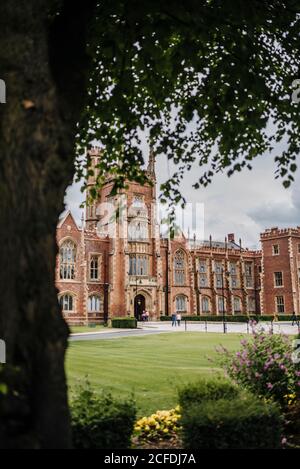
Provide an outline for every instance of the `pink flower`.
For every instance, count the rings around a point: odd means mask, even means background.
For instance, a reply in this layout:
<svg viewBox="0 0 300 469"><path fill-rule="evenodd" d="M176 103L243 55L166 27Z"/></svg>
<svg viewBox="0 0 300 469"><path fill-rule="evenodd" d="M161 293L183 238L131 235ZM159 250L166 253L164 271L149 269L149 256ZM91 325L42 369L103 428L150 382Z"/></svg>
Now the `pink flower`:
<svg viewBox="0 0 300 469"><path fill-rule="evenodd" d="M273 388L273 384L269 383L267 383L267 388L270 390L274 389Z"/></svg>

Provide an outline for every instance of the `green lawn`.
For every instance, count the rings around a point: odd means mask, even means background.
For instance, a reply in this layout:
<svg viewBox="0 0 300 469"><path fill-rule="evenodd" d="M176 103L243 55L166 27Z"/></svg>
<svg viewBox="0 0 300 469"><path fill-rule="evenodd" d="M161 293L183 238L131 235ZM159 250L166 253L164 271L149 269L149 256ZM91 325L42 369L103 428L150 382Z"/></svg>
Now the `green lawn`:
<svg viewBox="0 0 300 469"><path fill-rule="evenodd" d="M103 330L104 326L102 325L98 325L94 327L88 326L71 326L71 333L76 333L93 332L97 332L101 330Z"/></svg>
<svg viewBox="0 0 300 469"><path fill-rule="evenodd" d="M71 342L69 348L67 358L67 368L68 382L71 387L79 380L88 375L89 380L99 391L103 389L112 391L116 396L125 397L134 393L138 406L139 415L147 415L159 409L168 409L177 404L176 388L184 383L194 380L201 376L206 376L220 372L217 363L212 363L209 359L217 359L215 348L221 344L231 350L238 349L242 335L234 334L195 333L182 333L162 334L140 337L134 337L106 340Z"/></svg>

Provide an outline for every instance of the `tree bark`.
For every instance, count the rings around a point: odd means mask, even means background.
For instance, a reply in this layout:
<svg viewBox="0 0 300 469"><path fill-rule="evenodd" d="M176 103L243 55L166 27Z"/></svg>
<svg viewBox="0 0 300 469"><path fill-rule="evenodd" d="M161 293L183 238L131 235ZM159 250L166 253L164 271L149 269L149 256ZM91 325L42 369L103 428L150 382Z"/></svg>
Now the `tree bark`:
<svg viewBox="0 0 300 469"><path fill-rule="evenodd" d="M0 338L6 340L7 362L1 369L0 382L7 386L7 392L3 393L4 387L0 385L0 448L70 448L71 440L64 362L68 331L59 309L55 285L56 229L58 218L64 207L63 203L66 186L71 183L74 171L74 149L76 127L84 102L89 61L86 52L86 35L94 1L83 2L35 0L0 0L0 78L5 80L7 91L7 103L0 105ZM59 8L60 15L51 15Z"/></svg>

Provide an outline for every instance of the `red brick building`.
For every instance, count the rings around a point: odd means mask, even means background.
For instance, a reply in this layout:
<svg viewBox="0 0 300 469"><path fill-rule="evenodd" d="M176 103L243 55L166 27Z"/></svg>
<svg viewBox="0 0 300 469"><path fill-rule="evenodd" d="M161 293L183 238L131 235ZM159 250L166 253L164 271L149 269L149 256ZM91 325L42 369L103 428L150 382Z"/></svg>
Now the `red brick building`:
<svg viewBox="0 0 300 469"><path fill-rule="evenodd" d="M143 310L148 310L153 320L176 311L191 315L224 314L231 315L255 313L272 315L299 312L300 228L284 230L267 230L261 235L262 251L250 251L235 241L233 234L229 234L223 242L210 240L201 242L187 239L182 235L173 240L162 237L157 219L154 156L150 155L147 173L153 183L142 186L133 182L128 182L128 188L114 198L110 194L114 181L109 174L96 202L86 208L85 218L79 228L71 214L67 213L57 227L57 240L59 248L56 276L59 299L65 317L70 324L97 323L114 316L140 316ZM89 151L94 167L100 155L98 148ZM88 184L94 185L92 176Z"/></svg>

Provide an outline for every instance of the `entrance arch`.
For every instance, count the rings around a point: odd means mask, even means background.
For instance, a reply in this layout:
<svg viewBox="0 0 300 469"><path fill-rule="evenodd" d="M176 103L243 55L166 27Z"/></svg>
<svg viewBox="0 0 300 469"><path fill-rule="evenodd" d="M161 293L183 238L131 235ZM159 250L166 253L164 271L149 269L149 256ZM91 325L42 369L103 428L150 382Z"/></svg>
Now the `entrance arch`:
<svg viewBox="0 0 300 469"><path fill-rule="evenodd" d="M146 309L146 300L144 295L140 294L139 294L135 297L134 302L134 313L135 317L139 322L141 319L142 314Z"/></svg>

